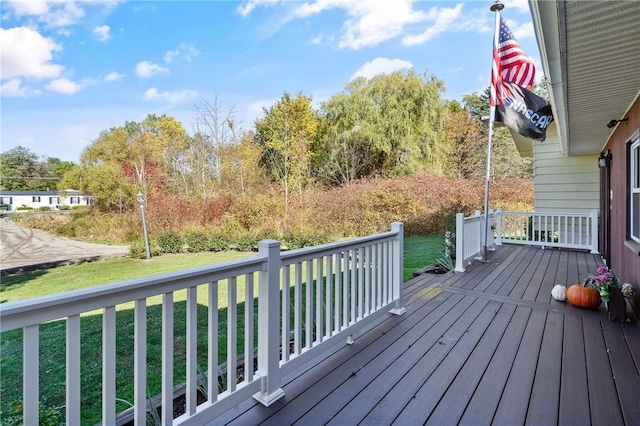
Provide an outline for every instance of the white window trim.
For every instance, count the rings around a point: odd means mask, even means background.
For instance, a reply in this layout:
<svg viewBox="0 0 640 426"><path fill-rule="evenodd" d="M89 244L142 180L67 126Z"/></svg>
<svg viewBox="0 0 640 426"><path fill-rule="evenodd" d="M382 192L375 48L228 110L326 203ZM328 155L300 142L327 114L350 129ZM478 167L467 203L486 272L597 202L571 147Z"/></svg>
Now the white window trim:
<svg viewBox="0 0 640 426"><path fill-rule="evenodd" d="M630 232L630 238L639 243L640 243L640 223L634 223L634 217L640 214L636 209L640 210L640 203L637 205L634 204L634 194L640 194L640 185L638 185L640 178L640 132L636 132L636 134L630 139L629 162L630 171L629 176L630 203L629 208Z"/></svg>

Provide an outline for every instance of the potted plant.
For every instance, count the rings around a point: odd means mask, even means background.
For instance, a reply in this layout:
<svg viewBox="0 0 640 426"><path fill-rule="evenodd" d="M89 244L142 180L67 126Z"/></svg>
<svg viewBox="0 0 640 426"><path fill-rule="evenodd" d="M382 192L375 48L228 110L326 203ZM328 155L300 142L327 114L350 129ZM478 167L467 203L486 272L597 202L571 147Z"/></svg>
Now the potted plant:
<svg viewBox="0 0 640 426"><path fill-rule="evenodd" d="M602 266L597 269L597 275L591 275L587 280L586 284L594 288L599 292L600 296L606 307L611 321L617 319L620 321L625 321L626 307L624 297L632 298L635 293L635 288L628 283L621 285L619 280L607 266Z"/></svg>

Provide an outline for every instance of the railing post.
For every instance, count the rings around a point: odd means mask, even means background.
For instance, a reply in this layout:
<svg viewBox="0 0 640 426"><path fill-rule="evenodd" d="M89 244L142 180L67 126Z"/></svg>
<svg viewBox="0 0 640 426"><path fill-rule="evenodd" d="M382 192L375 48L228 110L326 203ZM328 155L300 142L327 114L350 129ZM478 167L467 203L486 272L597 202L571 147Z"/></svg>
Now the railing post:
<svg viewBox="0 0 640 426"><path fill-rule="evenodd" d="M403 280L403 223L399 222L394 222L391 226L392 232L396 232L398 234L397 238L393 241L393 262L392 269L395 273L393 276L393 297L395 300L396 307L389 311L397 315L401 315L406 312L406 310L403 305L403 293L402 295Z"/></svg>
<svg viewBox="0 0 640 426"><path fill-rule="evenodd" d="M464 213L456 213L456 261L455 272L465 272L464 265Z"/></svg>
<svg viewBox="0 0 640 426"><path fill-rule="evenodd" d="M280 242L273 240L264 240L259 242L259 255L267 258L266 266L260 273L258 296L258 368L257 373L261 378L261 391L252 396L263 405L268 406L285 395L280 385L279 353L280 349L279 298L279 277L281 264L280 251Z"/></svg>
<svg viewBox="0 0 640 426"><path fill-rule="evenodd" d="M593 209L595 210L591 210L591 249L590 253L595 254L599 254L598 247L598 240L599 234L598 236L599 231L598 226L598 210Z"/></svg>
<svg viewBox="0 0 640 426"><path fill-rule="evenodd" d="M502 245L502 209L498 208L495 213L496 233L495 245L500 246Z"/></svg>
<svg viewBox="0 0 640 426"><path fill-rule="evenodd" d="M475 240L476 244L476 247L473 247L473 254L478 255L476 258L477 259L481 258L486 260L485 255L486 255L485 251L486 247L485 234L486 230L484 230L484 217L488 214L487 212L481 213L480 211L476 211L474 215L475 220L474 223L475 229L477 233Z"/></svg>

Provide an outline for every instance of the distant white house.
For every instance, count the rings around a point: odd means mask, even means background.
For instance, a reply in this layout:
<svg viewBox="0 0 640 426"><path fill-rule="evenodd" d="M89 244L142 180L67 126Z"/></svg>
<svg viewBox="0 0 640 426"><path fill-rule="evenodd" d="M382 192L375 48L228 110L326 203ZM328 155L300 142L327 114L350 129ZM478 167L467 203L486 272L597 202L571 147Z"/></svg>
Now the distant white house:
<svg viewBox="0 0 640 426"><path fill-rule="evenodd" d="M8 211L14 211L37 210L43 207L48 207L52 210L66 210L78 206L87 206L92 204L92 197L83 195L79 191L70 189L63 191L0 191L0 209Z"/></svg>

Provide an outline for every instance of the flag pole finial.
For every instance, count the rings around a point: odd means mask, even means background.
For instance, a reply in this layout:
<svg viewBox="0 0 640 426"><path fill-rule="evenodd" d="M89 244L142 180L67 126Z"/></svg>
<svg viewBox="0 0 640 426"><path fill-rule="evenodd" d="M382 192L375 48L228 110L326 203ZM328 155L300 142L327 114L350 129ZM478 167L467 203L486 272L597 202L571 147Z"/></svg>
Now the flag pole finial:
<svg viewBox="0 0 640 426"><path fill-rule="evenodd" d="M504 4L500 3L499 0L496 0L494 4L492 6L491 4L490 10L493 12L502 10L504 8Z"/></svg>

